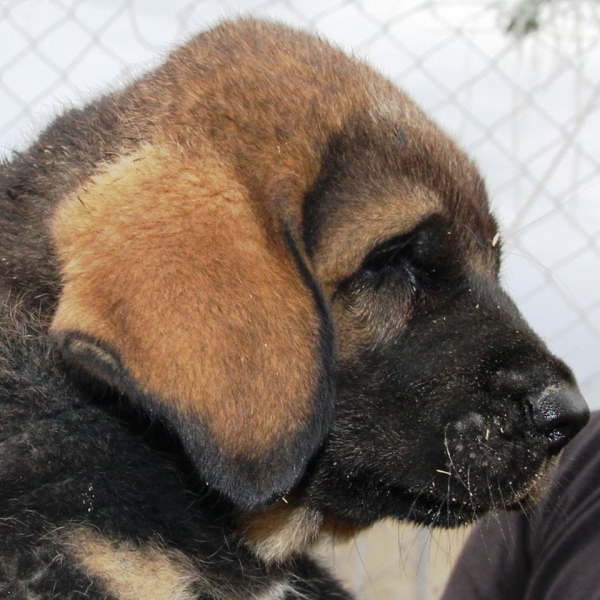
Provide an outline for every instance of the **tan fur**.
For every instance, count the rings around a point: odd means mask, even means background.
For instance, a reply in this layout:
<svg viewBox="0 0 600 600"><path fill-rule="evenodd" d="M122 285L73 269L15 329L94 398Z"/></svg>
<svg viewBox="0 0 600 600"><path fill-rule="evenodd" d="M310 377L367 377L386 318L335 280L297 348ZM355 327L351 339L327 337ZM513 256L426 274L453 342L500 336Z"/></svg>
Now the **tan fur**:
<svg viewBox="0 0 600 600"><path fill-rule="evenodd" d="M366 527L308 508L291 500L280 499L276 505L251 515L244 515L240 523L243 542L254 551L256 555L269 564L281 562L304 551L324 536L330 536L337 542L350 540Z"/></svg>
<svg viewBox="0 0 600 600"><path fill-rule="evenodd" d="M288 504L282 499L277 504L256 514L244 516L241 523L242 537L246 545L252 549L257 556L267 563L275 563L280 562L299 552L305 551L307 547L315 541L320 533L323 522L323 515L319 512L302 505L296 505L292 502Z"/></svg>
<svg viewBox="0 0 600 600"><path fill-rule="evenodd" d="M175 148L144 148L112 165L62 205L55 216L53 231L63 266L64 289L53 327L54 331L78 331L92 336L117 352L128 371L145 393L174 405L183 415L200 415L225 451L255 458L300 426L311 408L300 400L312 397L314 378L299 365L312 369L317 359L313 333L318 329L312 299L300 281L289 258L269 240L246 200L246 192L212 156L205 156L202 162L191 162ZM289 370L289 357L294 355L297 368Z"/></svg>
<svg viewBox="0 0 600 600"><path fill-rule="evenodd" d="M293 587L284 579L275 578L260 591L243 593L224 585L215 585L202 575L202 563L196 564L181 552L164 549L159 542L137 546L131 542L112 539L88 527L81 526L72 529L61 530L58 536L59 543L69 557L73 559L90 580L99 581L105 587L106 591L120 600L195 600L201 596L218 600L281 600L289 594L294 594Z"/></svg>
<svg viewBox="0 0 600 600"><path fill-rule="evenodd" d="M129 542L120 542L109 539L99 533L88 528L81 527L61 534L60 541L67 554L75 560L90 579L101 581L108 593L122 600L193 600L198 597L194 586L199 580L199 575L193 564L182 554L171 550L167 551L156 545L137 547Z"/></svg>

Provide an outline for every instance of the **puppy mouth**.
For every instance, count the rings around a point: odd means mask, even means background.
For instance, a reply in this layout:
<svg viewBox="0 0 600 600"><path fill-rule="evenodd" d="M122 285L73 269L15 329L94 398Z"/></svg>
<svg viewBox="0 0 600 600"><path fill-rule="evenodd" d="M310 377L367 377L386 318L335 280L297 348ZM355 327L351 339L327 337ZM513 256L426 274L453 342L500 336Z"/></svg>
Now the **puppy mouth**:
<svg viewBox="0 0 600 600"><path fill-rule="evenodd" d="M315 486L308 485L307 497L309 505L343 523L359 526L367 526L383 518L392 518L430 527L453 528L471 523L493 510L522 511L534 506L542 497L548 488L557 462L556 458L543 459L539 458L525 470L530 475L517 475L511 470L493 474L483 466L470 468L465 476L451 468L447 471L442 469L435 469L433 474L426 477L410 477L413 483L407 485L402 483L386 484L382 478L364 473L349 474L337 472L335 477L337 490L335 494L323 493L328 487L323 479ZM333 480L331 470L324 479ZM345 502L343 498L352 498L352 502Z"/></svg>
<svg viewBox="0 0 600 600"><path fill-rule="evenodd" d="M534 480L535 482L516 492L509 486L510 494L504 493L499 483L491 484L487 493L480 492L478 496L472 495L467 498L458 498L450 491L438 496L423 494L416 495L405 492L402 500L398 504L405 505L412 497L412 502L408 511L398 511L394 516L403 520L432 527L453 528L469 524L482 517L493 510L516 511L524 511L536 505L543 495L551 478L545 473Z"/></svg>
<svg viewBox="0 0 600 600"><path fill-rule="evenodd" d="M378 506L367 506L366 502L362 503L361 514L357 515L353 510L348 511L332 506L323 511L325 515L338 523L350 528L355 527L366 527L379 520L388 517L429 527L436 527L448 529L470 524L494 510L513 511L524 511L536 505L543 495L550 477L543 475L532 485L518 493L504 494L499 487L490 485L490 489L487 494L481 493L478 497L458 498L452 492L436 495L424 492L416 494L399 488L387 490L387 500L381 501L381 493Z"/></svg>

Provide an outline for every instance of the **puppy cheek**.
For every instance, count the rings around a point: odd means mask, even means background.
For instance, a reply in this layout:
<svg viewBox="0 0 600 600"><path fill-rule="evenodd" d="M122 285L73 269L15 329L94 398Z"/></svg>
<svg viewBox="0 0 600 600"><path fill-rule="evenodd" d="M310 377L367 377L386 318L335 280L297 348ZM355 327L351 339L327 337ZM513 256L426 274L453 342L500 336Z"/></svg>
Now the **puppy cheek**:
<svg viewBox="0 0 600 600"><path fill-rule="evenodd" d="M412 309L411 299L400 294L395 297L387 297L383 294L379 294L370 290L366 290L361 293L346 295L335 298L332 307L332 314L335 322L338 335L340 361L357 360L365 353L377 348L387 347L393 345L395 341L406 332Z"/></svg>

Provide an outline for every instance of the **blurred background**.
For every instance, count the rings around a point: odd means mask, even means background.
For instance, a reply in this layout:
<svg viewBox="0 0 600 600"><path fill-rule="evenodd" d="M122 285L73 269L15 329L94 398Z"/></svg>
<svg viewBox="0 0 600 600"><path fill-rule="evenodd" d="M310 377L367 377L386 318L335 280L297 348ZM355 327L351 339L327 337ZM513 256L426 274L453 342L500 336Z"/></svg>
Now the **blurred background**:
<svg viewBox="0 0 600 600"><path fill-rule="evenodd" d="M314 31L369 62L404 88L429 114L475 158L487 180L493 206L501 221L505 248L503 282L528 319L554 352L571 365L591 406L600 409L600 1L589 0L168 0L0 0L0 155L8 160L13 152L24 149L51 118L69 106L81 104L100 91L117 88L159 62L172 47L225 17L246 13L282 21ZM323 555L360 598L384 600L395 598L430 600L438 598L453 560L468 532L432 532L386 523L344 547L324 547Z"/></svg>

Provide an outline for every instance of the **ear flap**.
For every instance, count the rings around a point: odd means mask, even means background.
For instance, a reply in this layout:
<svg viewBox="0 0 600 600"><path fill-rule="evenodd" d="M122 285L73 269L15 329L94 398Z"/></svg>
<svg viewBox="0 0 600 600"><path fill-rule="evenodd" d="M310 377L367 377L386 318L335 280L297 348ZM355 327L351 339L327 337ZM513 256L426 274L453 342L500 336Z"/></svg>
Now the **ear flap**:
<svg viewBox="0 0 600 600"><path fill-rule="evenodd" d="M260 222L244 188L212 157L189 159L170 151L147 148L114 164L60 206L53 222L53 237L61 261L64 286L51 330L67 358L123 390L135 401L164 418L177 433L202 476L242 508L256 507L289 490L302 474L308 460L321 443L330 425L332 410L332 336L326 310L291 234L284 232L267 233L268 224Z"/></svg>

